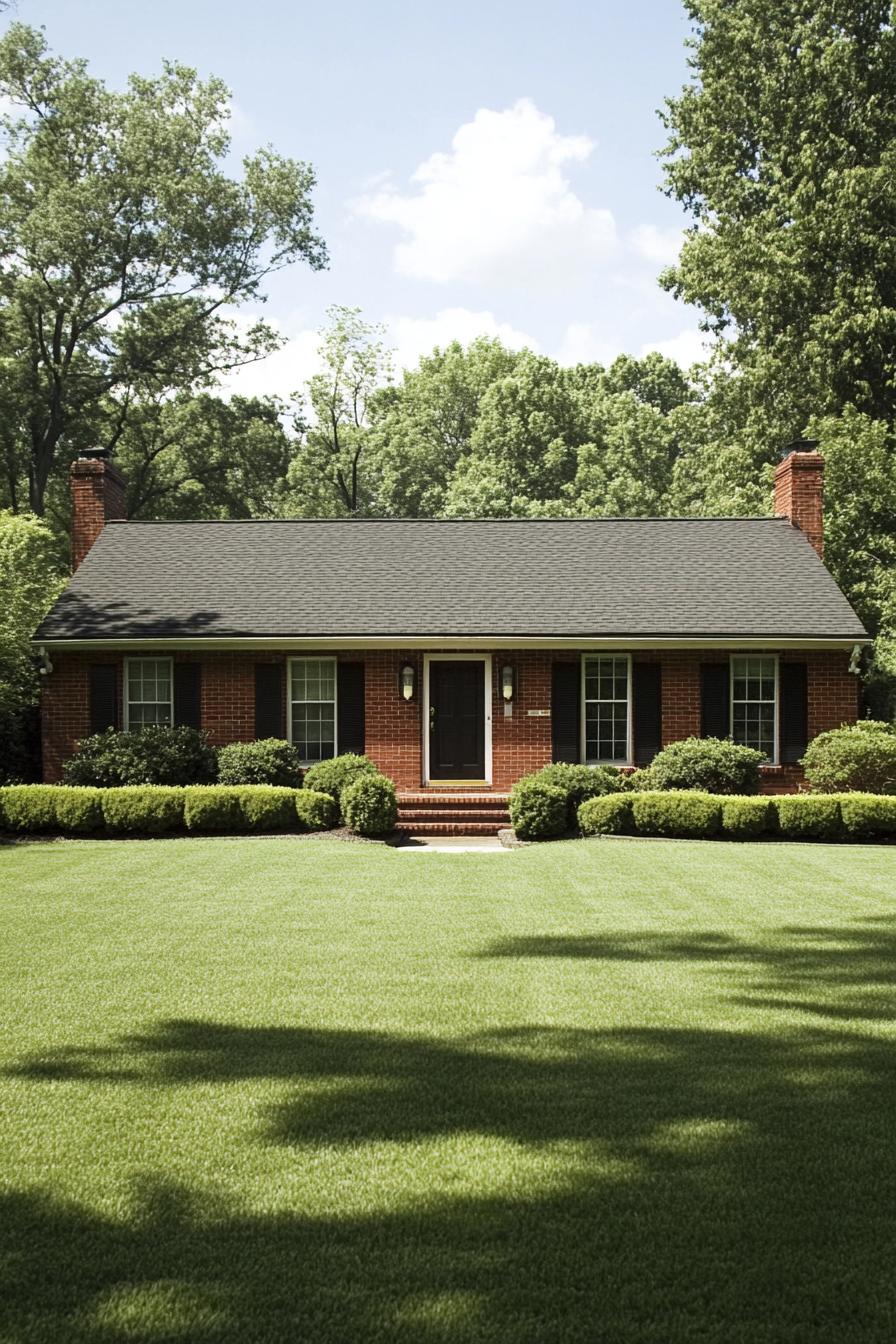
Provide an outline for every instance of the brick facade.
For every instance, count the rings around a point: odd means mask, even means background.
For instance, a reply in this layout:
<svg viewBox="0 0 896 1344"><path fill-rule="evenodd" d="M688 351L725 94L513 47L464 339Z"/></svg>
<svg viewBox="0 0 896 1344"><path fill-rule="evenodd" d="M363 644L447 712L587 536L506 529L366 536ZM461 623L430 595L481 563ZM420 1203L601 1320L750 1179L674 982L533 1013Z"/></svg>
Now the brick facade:
<svg viewBox="0 0 896 1344"><path fill-rule="evenodd" d="M497 790L507 789L517 778L551 761L551 718L528 711L551 709L551 665L556 659L578 661L576 653L524 650L492 653L492 786ZM420 788L424 774L422 708L423 653L404 650L372 651L339 651L340 660L365 662L365 750L402 790ZM259 661L285 662L289 654L252 652L174 652L174 660L202 663L202 724L215 745L254 738L254 665ZM88 681L90 663L111 662L119 667L119 691L123 682L123 656L113 653L53 653L54 671L44 679L42 712L44 779L59 780L63 762L89 730ZM700 663L725 659L725 650L635 651L636 661L659 661L662 665L662 728L664 744L700 733ZM796 652L780 654L782 659L807 663L809 737L857 718L859 680L848 672L848 652ZM799 785L802 771L796 766L770 767L765 773L766 791L790 791ZM517 687L511 716L506 716L500 688L502 664L511 663L516 670ZM405 662L415 666L417 692L410 702L400 698L399 673ZM165 650L147 650L145 656L165 656ZM284 703L282 730L286 735L286 707Z"/></svg>

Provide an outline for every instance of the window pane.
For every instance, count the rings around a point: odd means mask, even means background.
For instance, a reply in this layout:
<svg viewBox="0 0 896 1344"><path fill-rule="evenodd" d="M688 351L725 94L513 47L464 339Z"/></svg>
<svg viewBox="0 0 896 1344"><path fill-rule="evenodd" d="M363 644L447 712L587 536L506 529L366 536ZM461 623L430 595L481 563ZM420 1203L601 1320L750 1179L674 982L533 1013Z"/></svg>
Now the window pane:
<svg viewBox="0 0 896 1344"><path fill-rule="evenodd" d="M336 708L336 664L334 659L301 659L291 663L291 688L292 740L304 764L333 757L336 751L335 732Z"/></svg>
<svg viewBox="0 0 896 1344"><path fill-rule="evenodd" d="M774 657L736 657L731 661L732 693L732 736L735 742L759 750L769 759L773 759L775 744L776 699L776 666Z"/></svg>
<svg viewBox="0 0 896 1344"><path fill-rule="evenodd" d="M127 665L127 721L130 730L153 724L168 725L172 722L171 703L171 663L169 659L131 659Z"/></svg>
<svg viewBox="0 0 896 1344"><path fill-rule="evenodd" d="M611 656L585 660L585 761L626 762L628 757L628 658Z"/></svg>

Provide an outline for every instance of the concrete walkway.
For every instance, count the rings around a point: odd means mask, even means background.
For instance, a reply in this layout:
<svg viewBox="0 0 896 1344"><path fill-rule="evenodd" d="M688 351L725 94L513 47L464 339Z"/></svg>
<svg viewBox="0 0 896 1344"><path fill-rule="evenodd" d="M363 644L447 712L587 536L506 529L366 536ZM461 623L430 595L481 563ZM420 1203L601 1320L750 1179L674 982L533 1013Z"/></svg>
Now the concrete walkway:
<svg viewBox="0 0 896 1344"><path fill-rule="evenodd" d="M396 852L405 853L444 852L511 853L512 851L501 844L496 836L415 836L411 835L404 844L396 847Z"/></svg>

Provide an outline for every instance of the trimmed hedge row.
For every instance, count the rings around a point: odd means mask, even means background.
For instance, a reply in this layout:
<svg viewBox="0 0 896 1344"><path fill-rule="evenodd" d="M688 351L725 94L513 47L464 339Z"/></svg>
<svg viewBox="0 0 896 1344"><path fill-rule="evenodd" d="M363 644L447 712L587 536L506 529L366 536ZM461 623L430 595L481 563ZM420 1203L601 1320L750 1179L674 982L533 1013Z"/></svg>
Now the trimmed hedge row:
<svg viewBox="0 0 896 1344"><path fill-rule="evenodd" d="M851 793L839 795L723 796L686 791L678 792L645 792L599 797L584 801L578 812L579 827L585 836L623 834L685 838L707 838L716 836L743 841L769 835L792 840L852 841L896 839L896 797Z"/></svg>
<svg viewBox="0 0 896 1344"><path fill-rule="evenodd" d="M106 831L115 834L139 833L151 835L182 831L205 833L283 831L313 831L329 829L338 823L338 806L329 794L265 785L233 787L136 785L105 789L59 785L14 785L0 788L0 828L22 834L57 832L84 834Z"/></svg>

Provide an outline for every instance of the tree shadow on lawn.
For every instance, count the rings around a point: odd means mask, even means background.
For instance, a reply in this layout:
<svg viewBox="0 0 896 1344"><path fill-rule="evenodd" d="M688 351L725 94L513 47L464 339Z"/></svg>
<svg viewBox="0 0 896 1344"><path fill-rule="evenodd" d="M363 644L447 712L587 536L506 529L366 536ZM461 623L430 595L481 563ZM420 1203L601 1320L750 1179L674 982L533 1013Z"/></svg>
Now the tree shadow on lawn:
<svg viewBox="0 0 896 1344"><path fill-rule="evenodd" d="M699 1340L765 1344L892 1340L896 1316L896 1140L896 1074L893 1041L837 1025L758 1031L520 1028L457 1039L172 1020L97 1052L59 1058L73 1084L118 1076L122 1087L277 1079L293 1085L246 1142L289 1146L301 1165L319 1144L345 1153L377 1140L405 1144L408 1165L424 1160L412 1142L469 1134L507 1140L507 1193L478 1196L475 1173L458 1181L458 1195L434 1194L414 1205L343 1216L251 1213L154 1178L145 1182L135 1216L121 1222L31 1191L10 1196L0 1207L0 1233L9 1270L0 1317L3 1338L101 1343L114 1339L225 1341L388 1341L400 1344L497 1341L665 1344ZM872 984L894 1001L891 925L796 930L734 961L756 1003L807 986L839 1013ZM47 1079L45 1059L18 1065L17 1074ZM550 1179L532 1182L541 1153Z"/></svg>

